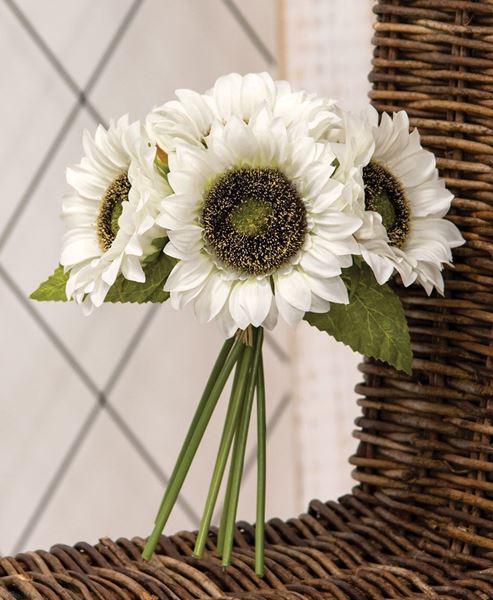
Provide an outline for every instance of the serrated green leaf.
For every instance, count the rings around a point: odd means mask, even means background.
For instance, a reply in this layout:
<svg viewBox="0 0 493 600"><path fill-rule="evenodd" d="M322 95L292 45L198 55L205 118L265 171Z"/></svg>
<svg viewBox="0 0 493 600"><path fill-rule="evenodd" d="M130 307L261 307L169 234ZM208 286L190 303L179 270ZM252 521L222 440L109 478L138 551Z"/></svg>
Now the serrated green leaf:
<svg viewBox="0 0 493 600"><path fill-rule="evenodd" d="M168 238L159 238L152 243L156 247L156 251L144 260L143 268L146 275L146 282L140 283L130 281L119 275L105 298L105 302L116 303L164 303L169 297L169 293L163 291L164 284L176 261L172 258L163 253L163 248ZM30 297L34 300L41 301L67 301L65 287L70 273L64 273L63 266L58 266L54 273L33 292Z"/></svg>
<svg viewBox="0 0 493 600"><path fill-rule="evenodd" d="M30 296L31 299L39 301L67 301L66 293L65 289L69 274L64 272L63 266L59 265L51 276L38 287Z"/></svg>
<svg viewBox="0 0 493 600"><path fill-rule="evenodd" d="M387 363L410 375L412 371L412 350L406 317L400 299L389 285L378 285L370 268L365 263L359 263L344 271L343 277L349 286L350 305L332 304L329 312L324 314L306 313L305 320L320 330L328 333L336 339L351 347L354 351Z"/></svg>
<svg viewBox="0 0 493 600"><path fill-rule="evenodd" d="M169 297L169 293L163 291L163 287L169 274L176 263L174 259L163 253L162 250L158 250L146 259L144 267L144 271L146 275L146 282L140 283L130 281L119 275L115 283L110 289L105 299L105 302L118 303L164 303Z"/></svg>

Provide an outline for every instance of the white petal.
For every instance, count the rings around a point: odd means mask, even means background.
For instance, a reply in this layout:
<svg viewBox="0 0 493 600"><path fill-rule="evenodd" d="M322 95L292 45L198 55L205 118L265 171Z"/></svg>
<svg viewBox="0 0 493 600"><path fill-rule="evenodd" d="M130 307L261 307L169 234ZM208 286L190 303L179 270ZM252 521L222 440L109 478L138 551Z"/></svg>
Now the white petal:
<svg viewBox="0 0 493 600"><path fill-rule="evenodd" d="M198 286L189 290L182 292L170 292L170 302L172 307L176 310L180 310L184 307L189 303L198 297L204 286L204 282Z"/></svg>
<svg viewBox="0 0 493 600"><path fill-rule="evenodd" d="M175 194L179 195L192 196L199 192L203 186L205 179L203 176L196 177L195 173L176 169L173 169L168 175L168 180Z"/></svg>
<svg viewBox="0 0 493 600"><path fill-rule="evenodd" d="M119 257L109 263L109 264L102 272L101 276L101 280L105 282L109 286L113 285L120 271L122 260L122 256ZM99 278L96 282L96 286L100 285L99 284Z"/></svg>
<svg viewBox="0 0 493 600"><path fill-rule="evenodd" d="M339 275L341 272L341 265L334 260L332 265L320 257L319 253L315 252L311 249L304 253L300 261L300 265L304 271L314 276L325 277L331 277ZM330 256L334 258L333 255Z"/></svg>
<svg viewBox="0 0 493 600"><path fill-rule="evenodd" d="M224 129L224 139L226 144L235 155L237 160L252 160L257 156L259 148L258 142L253 133L242 120L235 116L233 116L228 121Z"/></svg>
<svg viewBox="0 0 493 600"><path fill-rule="evenodd" d="M191 123L195 124L198 132L205 132L207 131L214 116L211 111L210 106L202 95L192 90L184 89L178 89L176 94L183 106Z"/></svg>
<svg viewBox="0 0 493 600"><path fill-rule="evenodd" d="M330 210L320 214L314 215L314 220L316 224L317 233L327 240L336 241L351 235L358 230L362 223L361 219L355 215L345 214L338 211Z"/></svg>
<svg viewBox="0 0 493 600"><path fill-rule="evenodd" d="M188 261L192 260L201 254L199 253L191 254L191 252L178 250L170 241L165 245L164 252L169 256L178 259Z"/></svg>
<svg viewBox="0 0 493 600"><path fill-rule="evenodd" d="M435 287L442 296L444 292L444 284L443 277L441 273L441 268L433 264L422 262L417 269L417 282L422 285L429 296Z"/></svg>
<svg viewBox="0 0 493 600"><path fill-rule="evenodd" d="M417 272L416 270L418 266L417 264L410 264L410 262L406 260L402 261L396 262L394 265L396 270L399 274L405 287L409 287L413 283L416 281L417 276Z"/></svg>
<svg viewBox="0 0 493 600"><path fill-rule="evenodd" d="M212 93L220 115L223 119L227 119L231 116L241 114L240 108L242 77L236 73L232 73L218 78L211 93Z"/></svg>
<svg viewBox="0 0 493 600"><path fill-rule="evenodd" d="M441 179L431 184L426 183L420 186L406 190L406 195L409 201L412 217L417 218L431 216L443 217L449 210L453 197L452 193L439 183Z"/></svg>
<svg viewBox="0 0 493 600"><path fill-rule="evenodd" d="M63 198L62 209L62 216L67 228L71 228L67 224L67 220L73 216L75 225L85 225L94 224L98 215L100 202L97 200L92 200L76 195L68 195Z"/></svg>
<svg viewBox="0 0 493 600"><path fill-rule="evenodd" d="M402 249L406 255L417 260L423 260L437 263L450 261L452 257L451 249L459 246L463 244L464 240L458 228L452 223L445 219L434 219L427 218L413 220L410 232L406 241Z"/></svg>
<svg viewBox="0 0 493 600"><path fill-rule="evenodd" d="M231 289L231 282L225 280L219 272L210 276L200 293L197 297L194 305L195 313L200 323L205 323L215 318L223 308L229 297Z"/></svg>
<svg viewBox="0 0 493 600"><path fill-rule="evenodd" d="M239 328L244 329L251 324L256 327L261 325L267 316L271 306L273 296L269 279L267 278L257 279L253 278L236 283L232 290L229 302L230 311Z"/></svg>
<svg viewBox="0 0 493 600"><path fill-rule="evenodd" d="M108 186L112 182L103 180L95 173L77 166L67 168L66 177L69 184L80 194L86 198L96 200L101 199L104 195Z"/></svg>
<svg viewBox="0 0 493 600"><path fill-rule="evenodd" d="M176 249L180 252L191 254L196 253L202 245L202 228L197 225L192 224L187 226L170 231L168 234L170 241Z"/></svg>
<svg viewBox="0 0 493 600"><path fill-rule="evenodd" d="M325 264L327 268L332 271L338 268L346 268L352 265L352 258L351 254L358 253L358 247L351 236L349 245L346 246L342 243L340 249L346 252L346 254L342 254L339 252L333 252L333 243L326 240L318 236L311 236L312 242L311 246L307 251L319 261ZM339 273L333 273L336 275Z"/></svg>
<svg viewBox="0 0 493 600"><path fill-rule="evenodd" d="M142 258L145 254L143 245L145 241L151 241L136 232L128 239L125 237L122 241L125 245L124 250L126 254L131 255ZM118 234L114 243L118 241Z"/></svg>
<svg viewBox="0 0 493 600"><path fill-rule="evenodd" d="M102 279L99 279L96 283L94 290L90 295L90 299L92 303L95 307L100 307L104 301L105 298L109 290L111 284L109 284Z"/></svg>
<svg viewBox="0 0 493 600"><path fill-rule="evenodd" d="M225 338L229 338L233 336L238 329L237 325L232 317L230 312L228 303L226 303L221 311L216 318L218 324L221 331Z"/></svg>
<svg viewBox="0 0 493 600"><path fill-rule="evenodd" d="M394 175L398 178L404 187L411 186L416 186L425 181L435 173L435 159L432 153L423 150L417 154L407 157L402 160L395 159L389 168Z"/></svg>
<svg viewBox="0 0 493 600"><path fill-rule="evenodd" d="M275 300L279 313L286 323L291 326L295 326L302 320L304 315L306 311L300 310L296 308L286 301L281 295L276 293L275 296Z"/></svg>
<svg viewBox="0 0 493 600"><path fill-rule="evenodd" d="M348 291L341 277L334 277L326 279L314 277L308 275L304 275L312 292L317 296L325 300L337 303L345 304L349 303Z"/></svg>
<svg viewBox="0 0 493 600"><path fill-rule="evenodd" d="M202 284L208 276L212 268L212 263L208 258L200 257L195 260L187 261L180 261L172 270L166 282L164 289L171 292L178 292L190 290Z"/></svg>
<svg viewBox="0 0 493 600"><path fill-rule="evenodd" d="M241 103L242 117L248 121L256 111L260 103L265 102L271 103L275 97L276 91L275 85L271 76L267 73L254 74L250 73L243 77L241 89Z"/></svg>
<svg viewBox="0 0 493 600"><path fill-rule="evenodd" d="M92 228L78 228L66 232L64 236L63 241L60 262L63 266L70 266L90 259L96 257L101 256L102 252L100 248L95 234Z"/></svg>
<svg viewBox="0 0 493 600"><path fill-rule="evenodd" d="M311 302L310 312L322 314L327 313L330 309L330 302L327 300L321 298L314 294L312 294L312 304Z"/></svg>
<svg viewBox="0 0 493 600"><path fill-rule="evenodd" d="M263 323L263 327L269 330L271 330L277 325L278 319L279 314L275 298L273 298L269 312Z"/></svg>
<svg viewBox="0 0 493 600"><path fill-rule="evenodd" d="M325 211L329 209L339 198L341 194L343 188L343 184L335 180L331 179L325 187L330 188L330 192L326 190L323 194L318 195L314 201L310 213L320 213Z"/></svg>
<svg viewBox="0 0 493 600"><path fill-rule="evenodd" d="M172 231L183 227L194 221L195 215L194 211L185 205L181 206L174 205L172 206L166 206L161 213L156 219L156 223L161 227L169 231Z"/></svg>
<svg viewBox="0 0 493 600"><path fill-rule="evenodd" d="M88 295L80 304L81 305L84 316L90 316L94 310L95 306L92 301L91 296Z"/></svg>
<svg viewBox="0 0 493 600"><path fill-rule="evenodd" d="M305 312L309 310L311 299L311 291L304 276L295 269L286 274L279 273L274 276L275 284L275 290L276 296L280 295L284 300L295 308Z"/></svg>
<svg viewBox="0 0 493 600"><path fill-rule="evenodd" d="M121 271L125 279L141 283L145 282L146 279L145 274L139 259L133 256L125 256L122 261Z"/></svg>
<svg viewBox="0 0 493 600"><path fill-rule="evenodd" d="M378 283L382 285L388 281L394 272L394 262L387 256L378 254L378 253L370 251L362 245L361 249L362 257L372 270Z"/></svg>

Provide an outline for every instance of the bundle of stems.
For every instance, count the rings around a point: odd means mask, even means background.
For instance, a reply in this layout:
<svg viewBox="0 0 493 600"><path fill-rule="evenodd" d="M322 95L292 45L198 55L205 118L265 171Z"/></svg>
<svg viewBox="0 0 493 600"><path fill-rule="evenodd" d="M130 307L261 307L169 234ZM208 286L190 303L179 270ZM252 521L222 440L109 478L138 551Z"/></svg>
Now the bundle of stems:
<svg viewBox="0 0 493 600"><path fill-rule="evenodd" d="M266 459L266 424L265 391L262 351L263 329L250 327L246 330L238 332L235 337L226 340L213 368L180 452L158 512L153 530L148 540L142 555L147 561L151 558L177 499L196 452L226 384L234 370L233 382L223 430L207 497L195 545L194 554L199 557L203 556L214 511L228 461L230 465L217 541L217 553L225 567L231 565L237 510L249 428L253 405L256 398L257 432L257 494L255 560L256 573L262 577L264 573L264 538Z"/></svg>

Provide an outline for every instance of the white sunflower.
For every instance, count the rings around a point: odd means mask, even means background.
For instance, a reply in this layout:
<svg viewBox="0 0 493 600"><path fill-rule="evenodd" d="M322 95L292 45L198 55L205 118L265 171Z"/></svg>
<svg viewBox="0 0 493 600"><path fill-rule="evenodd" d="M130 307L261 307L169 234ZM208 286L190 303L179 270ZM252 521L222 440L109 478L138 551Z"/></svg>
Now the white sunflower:
<svg viewBox="0 0 493 600"><path fill-rule="evenodd" d="M371 107L360 117L347 115L345 124L339 131L343 138L332 146L340 165L336 177L344 179L352 189L350 210L362 218L363 224L355 234L363 257L372 269L378 282L383 285L396 270L406 287L417 281L429 295L434 288L443 294L444 286L442 274L443 266L452 262L452 249L463 244L464 240L457 227L444 218L450 208L453 197L438 174L434 154L422 148L418 131L409 132L409 120L406 112L401 111L390 116L384 112L379 123L377 111Z"/></svg>
<svg viewBox="0 0 493 600"><path fill-rule="evenodd" d="M168 231L169 241L164 251L178 260L164 287L170 292L172 305L177 309L191 301L201 322L218 320L226 336L232 335L236 329L245 329L248 325L274 327L279 313L291 326L299 322L307 311L327 312L331 302L348 303L348 293L340 276L341 268L351 266L353 253L359 251L353 235L361 223L360 219L334 208L343 192L344 184L333 179L335 157L328 144L317 143L313 138L297 134L265 107L246 120L232 114L224 124L216 122L206 139L206 146L177 142L176 151L169 156L169 182L175 193L161 202L162 213L156 221Z"/></svg>
<svg viewBox="0 0 493 600"><path fill-rule="evenodd" d="M155 148L150 145L139 122L130 124L126 115L110 125L107 131L99 125L93 138L87 130L83 137L84 156L79 165L67 169L67 180L76 193L65 197L62 208L62 216L66 229L62 247L60 262L69 274L66 290L67 297L83 305L84 311L88 313L103 302L110 288L120 273L127 279L138 282L146 281L141 262L153 251L152 241L165 235L164 231L155 221L161 200L171 192L169 185L158 173L154 165Z"/></svg>
<svg viewBox="0 0 493 600"><path fill-rule="evenodd" d="M300 132L319 137L338 125L341 120L335 109L335 102L303 91L293 91L288 81L275 81L268 73L250 73L244 76L234 73L219 77L212 88L203 94L187 89L176 90L177 100L170 101L154 109L147 117L147 128L151 139L167 152L172 152L179 140L199 146L206 145L206 139L214 123L218 122L224 124L233 116L241 119L247 122L266 106L274 117L280 117L288 128L301 128Z"/></svg>

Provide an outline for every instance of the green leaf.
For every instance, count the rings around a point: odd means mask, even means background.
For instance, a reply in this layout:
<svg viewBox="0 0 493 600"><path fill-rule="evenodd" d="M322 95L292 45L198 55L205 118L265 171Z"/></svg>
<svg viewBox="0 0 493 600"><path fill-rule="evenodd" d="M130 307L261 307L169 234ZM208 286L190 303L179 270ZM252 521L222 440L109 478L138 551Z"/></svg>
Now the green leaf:
<svg viewBox="0 0 493 600"><path fill-rule="evenodd" d="M64 272L63 266L59 265L51 276L38 287L30 296L31 299L39 301L67 301L65 289L69 274Z"/></svg>
<svg viewBox="0 0 493 600"><path fill-rule="evenodd" d="M127 280L121 274L110 289L105 299L105 302L118 303L144 303L148 302L157 303L164 303L169 297L169 293L163 291L163 287L172 269L176 263L174 259L163 253L162 250L157 250L154 254L150 255L146 260L144 264L144 271L146 275L146 280L143 284Z"/></svg>
<svg viewBox="0 0 493 600"><path fill-rule="evenodd" d="M150 255L144 259L144 265L150 263L154 262L159 256L159 255L163 250L165 246L168 241L168 236L163 237L154 239L152 242L152 246L156 249L155 252Z"/></svg>
<svg viewBox="0 0 493 600"><path fill-rule="evenodd" d="M143 268L146 275L146 281L142 283L130 281L119 275L105 298L105 302L116 303L144 303L148 302L163 303L169 298L169 293L163 291L164 283L177 261L163 253L163 248L168 238L159 238L152 243L156 248L156 252L148 256L143 263ZM65 287L70 273L64 273L63 266L58 266L54 273L33 292L30 297L35 300L42 301L67 301Z"/></svg>
<svg viewBox="0 0 493 600"><path fill-rule="evenodd" d="M328 333L357 352L387 363L410 375L412 371L412 350L406 317L400 299L388 284L379 285L375 279L371 270L365 263L358 263L343 271L343 278L348 286L350 301L348 305L332 304L329 312L324 314L306 313L305 320L320 330Z"/></svg>

